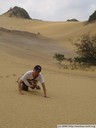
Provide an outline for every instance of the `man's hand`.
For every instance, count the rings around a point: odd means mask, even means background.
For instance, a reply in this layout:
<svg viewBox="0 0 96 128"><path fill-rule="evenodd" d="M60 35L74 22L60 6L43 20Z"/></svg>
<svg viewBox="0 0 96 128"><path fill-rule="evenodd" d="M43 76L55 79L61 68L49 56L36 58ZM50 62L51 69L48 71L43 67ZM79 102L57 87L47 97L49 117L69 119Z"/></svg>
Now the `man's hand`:
<svg viewBox="0 0 96 128"><path fill-rule="evenodd" d="M20 95L24 95L24 93L23 92L19 92Z"/></svg>
<svg viewBox="0 0 96 128"><path fill-rule="evenodd" d="M49 97L45 95L44 94L44 98L51 98Z"/></svg>

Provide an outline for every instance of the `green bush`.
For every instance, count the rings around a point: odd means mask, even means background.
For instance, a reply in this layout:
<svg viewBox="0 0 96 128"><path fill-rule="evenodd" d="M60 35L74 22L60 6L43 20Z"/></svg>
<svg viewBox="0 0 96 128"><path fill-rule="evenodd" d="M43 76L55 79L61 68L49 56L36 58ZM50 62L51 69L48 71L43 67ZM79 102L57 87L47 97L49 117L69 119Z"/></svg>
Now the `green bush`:
<svg viewBox="0 0 96 128"><path fill-rule="evenodd" d="M86 34L88 35L84 35L80 37L80 40L79 38L75 44L77 49L76 52L78 55L78 56L74 58L74 61L82 64L96 65L96 35L90 36L90 34Z"/></svg>
<svg viewBox="0 0 96 128"><path fill-rule="evenodd" d="M63 62L65 58L63 54L59 53L54 53L56 54L52 57L55 58L58 62L60 65L62 62L62 60Z"/></svg>

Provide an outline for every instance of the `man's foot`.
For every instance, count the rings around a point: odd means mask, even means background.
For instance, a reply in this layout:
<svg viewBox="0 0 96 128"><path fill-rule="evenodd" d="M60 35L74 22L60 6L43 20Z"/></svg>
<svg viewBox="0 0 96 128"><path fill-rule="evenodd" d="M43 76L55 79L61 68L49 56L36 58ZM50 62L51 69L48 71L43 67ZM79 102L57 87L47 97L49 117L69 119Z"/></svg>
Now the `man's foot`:
<svg viewBox="0 0 96 128"><path fill-rule="evenodd" d="M37 87L35 86L29 88L34 89Z"/></svg>
<svg viewBox="0 0 96 128"><path fill-rule="evenodd" d="M39 90L41 89L39 85L36 85L36 89Z"/></svg>
<svg viewBox="0 0 96 128"><path fill-rule="evenodd" d="M29 88L34 89L36 88L38 90L40 90L41 89L39 85L35 85L35 86Z"/></svg>

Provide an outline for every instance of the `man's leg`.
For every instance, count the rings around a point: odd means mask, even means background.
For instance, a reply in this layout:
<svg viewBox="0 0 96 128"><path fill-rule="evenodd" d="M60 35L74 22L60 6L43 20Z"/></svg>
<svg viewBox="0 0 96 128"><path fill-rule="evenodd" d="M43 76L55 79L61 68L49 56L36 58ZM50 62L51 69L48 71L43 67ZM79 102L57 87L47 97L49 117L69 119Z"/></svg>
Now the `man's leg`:
<svg viewBox="0 0 96 128"><path fill-rule="evenodd" d="M39 85L36 85L36 89L39 90L41 89Z"/></svg>
<svg viewBox="0 0 96 128"><path fill-rule="evenodd" d="M38 83L35 83L31 84L34 86L29 88L34 89L40 90L41 89L39 85L36 84Z"/></svg>
<svg viewBox="0 0 96 128"><path fill-rule="evenodd" d="M32 80L34 81L29 82L31 81L27 81L33 86L29 88L34 89L40 90L41 89L39 85L36 84L38 83L37 80Z"/></svg>
<svg viewBox="0 0 96 128"><path fill-rule="evenodd" d="M23 82L22 81L21 86L23 91L28 91L28 86Z"/></svg>

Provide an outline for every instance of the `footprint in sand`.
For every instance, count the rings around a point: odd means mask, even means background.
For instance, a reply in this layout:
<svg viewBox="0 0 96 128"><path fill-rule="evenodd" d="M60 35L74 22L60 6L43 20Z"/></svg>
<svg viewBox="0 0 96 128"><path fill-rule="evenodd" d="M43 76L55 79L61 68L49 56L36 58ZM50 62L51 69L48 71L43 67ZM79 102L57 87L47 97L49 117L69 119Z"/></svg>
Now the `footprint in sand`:
<svg viewBox="0 0 96 128"><path fill-rule="evenodd" d="M3 76L0 76L0 78L3 78Z"/></svg>
<svg viewBox="0 0 96 128"><path fill-rule="evenodd" d="M14 78L16 75L17 74L13 74Z"/></svg>
<svg viewBox="0 0 96 128"><path fill-rule="evenodd" d="M7 75L6 78L9 78L9 75Z"/></svg>

